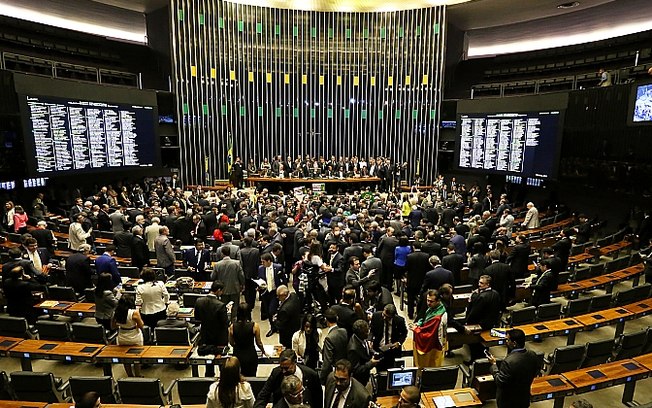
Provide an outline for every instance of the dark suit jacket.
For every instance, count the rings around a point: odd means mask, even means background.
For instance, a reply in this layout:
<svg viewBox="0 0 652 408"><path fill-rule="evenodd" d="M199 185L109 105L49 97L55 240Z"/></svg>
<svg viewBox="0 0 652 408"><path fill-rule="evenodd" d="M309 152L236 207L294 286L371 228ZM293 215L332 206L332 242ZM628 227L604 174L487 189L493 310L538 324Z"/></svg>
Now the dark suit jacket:
<svg viewBox="0 0 652 408"><path fill-rule="evenodd" d="M555 281L552 270L548 270L535 280L531 286L532 293L531 304L535 306L538 306L542 304L550 303L550 295L552 290L554 289Z"/></svg>
<svg viewBox="0 0 652 408"><path fill-rule="evenodd" d="M279 333L279 339L281 344L288 348L292 347L292 335L301 328L301 304L298 296L294 293L290 293L287 299L278 306L276 317L277 315L277 326Z"/></svg>
<svg viewBox="0 0 652 408"><path fill-rule="evenodd" d="M351 363L353 367L352 376L359 381L362 385L366 385L368 383L370 376L370 371L373 366L370 361L373 356L373 350L364 346L362 342L366 342L368 339L360 339L354 335L349 340L347 351L347 358Z"/></svg>
<svg viewBox="0 0 652 408"><path fill-rule="evenodd" d="M496 262L486 266L484 273L492 278L491 287L498 292L501 298L501 303L504 308L508 299L513 296L514 288L514 279L512 271L509 265L500 262Z"/></svg>
<svg viewBox="0 0 652 408"><path fill-rule="evenodd" d="M354 322L359 318L351 306L346 305L342 304L337 304L332 307L338 315L338 325L346 330L349 336L353 335L352 334L352 327Z"/></svg>
<svg viewBox="0 0 652 408"><path fill-rule="evenodd" d="M95 261L96 272L98 275L105 272L112 274L112 281L115 286L119 285L122 283L120 274L119 273L117 265L117 261L112 257L107 254L103 254L96 258Z"/></svg>
<svg viewBox="0 0 652 408"><path fill-rule="evenodd" d="M374 350L380 350L380 343L385 335L385 323L381 311L373 313L370 325L370 330L373 340L373 346ZM392 320L392 326L390 340L393 343L398 342L402 344L404 343L407 337L407 331L405 319L397 314ZM399 355L401 354L401 349L396 349Z"/></svg>
<svg viewBox="0 0 652 408"><path fill-rule="evenodd" d="M37 240L39 248L45 248L50 254L54 254L54 241L52 231L45 229L36 228L30 231L30 235Z"/></svg>
<svg viewBox="0 0 652 408"><path fill-rule="evenodd" d="M131 251L132 247L133 234L129 232L123 231L119 231L114 233L113 243L116 249L115 255L119 257L130 258L132 255Z"/></svg>
<svg viewBox="0 0 652 408"><path fill-rule="evenodd" d="M354 378L351 378L351 388L345 401L344 408L367 408L372 398L371 396L364 386ZM333 403L336 389L335 385L334 375L331 373L326 381L324 405L326 408L330 408Z"/></svg>
<svg viewBox="0 0 652 408"><path fill-rule="evenodd" d="M297 367L301 370L303 375L304 397L304 401L309 404L311 408L322 408L324 404L322 387L319 381L319 377L316 371L302 364L297 364ZM264 408L270 401L273 405L282 399L281 387L281 383L284 377L280 367L275 367L259 393L256 397L254 408Z"/></svg>
<svg viewBox="0 0 652 408"><path fill-rule="evenodd" d="M224 346L228 345L228 329L229 323L225 304L219 300L215 295L210 295L198 299L195 305L194 317L201 322L201 344Z"/></svg>
<svg viewBox="0 0 652 408"><path fill-rule="evenodd" d="M183 262L186 267L191 267L196 269L197 273L201 274L205 273L210 272L210 266L211 262L210 255L210 251L207 249L203 249L199 255L199 257L196 256L196 248L190 248L185 250L183 254Z"/></svg>
<svg viewBox="0 0 652 408"><path fill-rule="evenodd" d="M453 273L449 270L441 266L426 273L421 290L421 294L422 293L429 289L434 289L438 290L444 283L448 283L454 285Z"/></svg>
<svg viewBox="0 0 652 408"><path fill-rule="evenodd" d="M529 264L530 246L529 244L521 244L515 246L512 251L508 256L506 262L510 264L512 271L513 275L516 279L525 277L529 276L528 267Z"/></svg>
<svg viewBox="0 0 652 408"><path fill-rule="evenodd" d="M240 259L244 274L246 279L254 279L258 277L258 269L260 265L260 253L258 248L251 247L247 248L245 247L240 249Z"/></svg>
<svg viewBox="0 0 652 408"><path fill-rule="evenodd" d="M410 272L407 275L407 291L410 293L418 293L422 286L426 274L432 267L428 260L431 255L423 251L415 251L407 255L406 269Z"/></svg>
<svg viewBox="0 0 652 408"><path fill-rule="evenodd" d="M426 253L430 256L434 255L439 256L441 256L441 244L438 243L434 241L423 241L421 250L425 253Z"/></svg>
<svg viewBox="0 0 652 408"><path fill-rule="evenodd" d="M286 285L288 281L287 277L281 265L277 263L273 263L274 277L274 281L275 287L282 285ZM257 277L266 281L267 281L266 270L265 266L260 265L258 268L258 275ZM269 286L269 281L268 284Z"/></svg>
<svg viewBox="0 0 652 408"><path fill-rule="evenodd" d="M132 235L131 260L131 264L136 267L141 268L149 264L149 249L146 241L142 236Z"/></svg>
<svg viewBox="0 0 652 408"><path fill-rule="evenodd" d="M325 338L322 350L322 358L323 362L320 374L320 379L322 384L325 384L328 376L333 370L333 366L338 360L347 358L348 335L345 329L337 326L334 326L328 333Z"/></svg>
<svg viewBox="0 0 652 408"><path fill-rule="evenodd" d="M491 366L491 370L496 382L496 399L498 408L526 408L530 406L530 390L533 379L537 376L539 369L539 363L535 353L524 349L521 349L510 352L502 362L499 369L496 365Z"/></svg>
<svg viewBox="0 0 652 408"><path fill-rule="evenodd" d="M83 293L85 288L92 288L93 284L91 278L92 274L91 265L91 261L89 257L79 252L76 252L69 256L66 262L66 285L73 287L76 293Z"/></svg>
<svg viewBox="0 0 652 408"><path fill-rule="evenodd" d="M388 304L394 304L393 297L390 290L384 287L381 287L381 291L376 299L371 299L367 297L366 301L372 303L365 304L366 308L373 307L375 312L379 311L382 312L383 308Z"/></svg>
<svg viewBox="0 0 652 408"><path fill-rule="evenodd" d="M362 263L363 257L363 250L362 245L358 243L354 243L344 249L343 254L342 265L343 263L343 268L348 269L349 267L349 261L352 256L358 257Z"/></svg>
<svg viewBox="0 0 652 408"><path fill-rule="evenodd" d="M552 245L552 249L554 250L555 255L560 259L562 263L561 268L563 272L567 269L568 261L572 247L572 243L570 239L566 237L564 237Z"/></svg>
<svg viewBox="0 0 652 408"><path fill-rule="evenodd" d="M332 262L330 253L325 254L323 261L333 267L333 271L326 275L329 288L340 288L344 287L345 283L345 275L346 271L343 267L343 256L339 252L335 254Z"/></svg>
<svg viewBox="0 0 652 408"><path fill-rule="evenodd" d="M34 299L31 292L34 291L45 291L45 286L40 284L33 279L29 280L24 280L8 279L4 281L3 289L7 304L7 311L10 316L15 317L25 317L29 322L33 324L36 316L35 311L33 307L34 303Z"/></svg>
<svg viewBox="0 0 652 408"><path fill-rule="evenodd" d="M500 295L494 290L490 288L482 291L473 293L471 297L471 300L467 308L466 317L466 324L479 324L483 330L488 330L496 326L500 319L500 314L501 302Z"/></svg>

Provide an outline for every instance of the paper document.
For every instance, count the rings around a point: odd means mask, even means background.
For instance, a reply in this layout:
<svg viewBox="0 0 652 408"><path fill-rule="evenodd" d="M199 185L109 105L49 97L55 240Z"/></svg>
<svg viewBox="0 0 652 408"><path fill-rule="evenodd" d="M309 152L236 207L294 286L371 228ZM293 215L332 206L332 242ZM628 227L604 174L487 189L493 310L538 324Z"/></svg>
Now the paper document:
<svg viewBox="0 0 652 408"><path fill-rule="evenodd" d="M262 288L266 288L267 286L267 284L265 280L259 278L257 279L252 279L252 281L258 285L258 286Z"/></svg>
<svg viewBox="0 0 652 408"><path fill-rule="evenodd" d="M434 397L433 400L435 404L436 408L452 408L456 406L454 401L453 400L450 396L440 396L438 397Z"/></svg>

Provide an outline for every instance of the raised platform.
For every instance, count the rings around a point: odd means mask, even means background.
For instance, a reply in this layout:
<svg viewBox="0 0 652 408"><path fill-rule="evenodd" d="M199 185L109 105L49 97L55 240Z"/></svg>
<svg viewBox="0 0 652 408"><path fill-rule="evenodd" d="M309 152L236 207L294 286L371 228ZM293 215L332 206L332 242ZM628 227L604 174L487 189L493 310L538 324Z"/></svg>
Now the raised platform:
<svg viewBox="0 0 652 408"><path fill-rule="evenodd" d="M287 189L299 186L303 186L312 187L313 184L325 184L326 190L329 191L339 187L346 190L359 188L365 185L370 185L374 186L380 182L380 178L376 177L344 178L285 178L263 177L247 177L246 181L250 187L254 187L258 185L272 189L277 190Z"/></svg>

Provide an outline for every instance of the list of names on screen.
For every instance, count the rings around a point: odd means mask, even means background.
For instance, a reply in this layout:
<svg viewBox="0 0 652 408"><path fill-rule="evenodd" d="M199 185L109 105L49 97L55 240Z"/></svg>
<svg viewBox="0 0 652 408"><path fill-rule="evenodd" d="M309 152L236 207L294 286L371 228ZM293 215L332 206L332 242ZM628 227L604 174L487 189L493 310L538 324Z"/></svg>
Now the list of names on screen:
<svg viewBox="0 0 652 408"><path fill-rule="evenodd" d="M26 96L30 129L33 139L37 173L115 168L126 166L135 166L142 167L154 165L154 156L146 147L153 139L153 107L125 105L100 102L68 100L58 98Z"/></svg>

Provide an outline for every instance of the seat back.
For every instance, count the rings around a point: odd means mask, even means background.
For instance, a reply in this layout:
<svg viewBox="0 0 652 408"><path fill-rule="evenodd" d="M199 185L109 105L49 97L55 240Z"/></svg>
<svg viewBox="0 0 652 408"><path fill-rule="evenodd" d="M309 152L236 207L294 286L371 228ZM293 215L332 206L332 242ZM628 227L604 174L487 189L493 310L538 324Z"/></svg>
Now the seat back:
<svg viewBox="0 0 652 408"><path fill-rule="evenodd" d="M650 293L650 284L646 282L646 284L630 288L630 289L623 290L616 293L614 299L614 306L621 306L648 298Z"/></svg>
<svg viewBox="0 0 652 408"><path fill-rule="evenodd" d="M37 372L21 371L10 373L12 388L17 399L27 401L34 401L50 403L65 402L65 398L56 389L55 379L52 373Z"/></svg>
<svg viewBox="0 0 652 408"><path fill-rule="evenodd" d="M436 391L455 388L457 381L459 369L459 366L452 366L433 368L426 368L422 370L420 380L420 386L421 392Z"/></svg>
<svg viewBox="0 0 652 408"><path fill-rule="evenodd" d="M529 306L517 310L513 310L510 315L509 320L511 326L515 326L534 322L536 318L536 306Z"/></svg>
<svg viewBox="0 0 652 408"><path fill-rule="evenodd" d="M0 400L13 400L14 396L10 386L9 379L5 371L0 371Z"/></svg>
<svg viewBox="0 0 652 408"><path fill-rule="evenodd" d="M203 378L188 377L177 379L177 391L181 404L205 404L206 402L208 392L211 385L215 380L212 378Z"/></svg>
<svg viewBox="0 0 652 408"><path fill-rule="evenodd" d="M178 328L156 327L154 331L157 346L158 345L163 346L182 345L186 346L190 345L190 340L188 328Z"/></svg>
<svg viewBox="0 0 652 408"><path fill-rule="evenodd" d="M76 323L72 323L72 334L74 339L78 342L100 344L108 344L105 328L99 324L93 324L74 322Z"/></svg>
<svg viewBox="0 0 652 408"><path fill-rule="evenodd" d="M563 271L565 272L560 272L558 275L558 284L564 284L570 281L571 275L572 274L568 271Z"/></svg>
<svg viewBox="0 0 652 408"><path fill-rule="evenodd" d="M582 361L584 355L585 345L571 345L558 348L554 350L551 360L548 374L557 374L578 369Z"/></svg>
<svg viewBox="0 0 652 408"><path fill-rule="evenodd" d="M141 378L133 377L131 378L123 378L118 380L118 388L122 403L125 404L162 405L167 405L167 398L164 396L161 381L157 378Z"/></svg>
<svg viewBox="0 0 652 408"><path fill-rule="evenodd" d="M591 277L594 277L602 275L605 271L605 264L599 263L600 264L591 265L589 268L589 273Z"/></svg>
<svg viewBox="0 0 652 408"><path fill-rule="evenodd" d="M610 308L612 304L613 298L611 294L604 294L606 295L595 296L591 298L590 312L593 312L603 310Z"/></svg>
<svg viewBox="0 0 652 408"><path fill-rule="evenodd" d="M571 317L589 313L592 301L591 297L587 297L583 298L569 300L566 306L564 314L565 317Z"/></svg>
<svg viewBox="0 0 652 408"><path fill-rule="evenodd" d="M559 319L561 315L562 304L557 302L553 302L551 303L543 304L537 307L537 321L544 321L548 320Z"/></svg>
<svg viewBox="0 0 652 408"><path fill-rule="evenodd" d="M183 308L184 306L185 308L192 307L194 308L197 300L200 298L207 296L206 294L188 293L184 293L182 297Z"/></svg>
<svg viewBox="0 0 652 408"><path fill-rule="evenodd" d="M30 338L29 324L25 318L19 317L2 316L0 319L0 336L12 337L25 338Z"/></svg>
<svg viewBox="0 0 652 408"><path fill-rule="evenodd" d="M245 377L246 381L251 385L254 397L255 395L256 397L263 388L267 380L267 378L259 377Z"/></svg>
<svg viewBox="0 0 652 408"><path fill-rule="evenodd" d="M140 278L140 271L138 267L124 266L118 266L118 270L120 274L120 276L125 277L136 279L136 278Z"/></svg>
<svg viewBox="0 0 652 408"><path fill-rule="evenodd" d="M612 355L614 346L614 339L606 339L598 341L586 343L584 356L580 368L591 367L600 364L606 363Z"/></svg>
<svg viewBox="0 0 652 408"><path fill-rule="evenodd" d="M575 281L579 281L587 279L591 277L590 267L585 267L583 268L576 268L573 277L574 282Z"/></svg>
<svg viewBox="0 0 652 408"><path fill-rule="evenodd" d="M102 403L110 403L114 404L119 403L120 400L117 391L116 385L111 376L86 377L84 376L71 376L69 380L72 396L75 401L79 401L85 394L92 391L97 392L100 396Z"/></svg>
<svg viewBox="0 0 652 408"><path fill-rule="evenodd" d="M66 301L77 302L78 300L76 293L72 287L64 286L60 286L54 285L48 287L48 298L51 299L61 301Z"/></svg>
<svg viewBox="0 0 652 408"><path fill-rule="evenodd" d="M612 360L618 360L632 358L640 355L647 339L647 329L635 332L634 332L635 333L622 334L617 341L614 351L613 358Z"/></svg>
<svg viewBox="0 0 652 408"><path fill-rule="evenodd" d="M85 289L84 290L84 295L85 299L84 302L89 303L95 303L95 289L93 288L87 288Z"/></svg>
<svg viewBox="0 0 652 408"><path fill-rule="evenodd" d="M67 341L71 341L72 335L70 324L68 322L60 321L44 320L40 320L36 322L35 327L38 331L39 339L44 340Z"/></svg>

